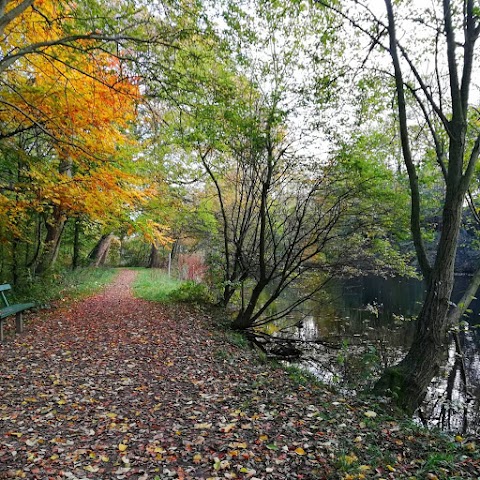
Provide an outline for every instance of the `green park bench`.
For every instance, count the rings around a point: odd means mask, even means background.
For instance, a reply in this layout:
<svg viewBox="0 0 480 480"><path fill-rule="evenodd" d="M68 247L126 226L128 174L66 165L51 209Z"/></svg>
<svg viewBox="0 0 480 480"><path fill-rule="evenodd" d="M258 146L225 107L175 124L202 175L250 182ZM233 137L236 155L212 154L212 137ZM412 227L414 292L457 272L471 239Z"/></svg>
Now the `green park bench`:
<svg viewBox="0 0 480 480"><path fill-rule="evenodd" d="M26 303L10 305L7 298L5 294L6 291L11 290L11 286L8 284L0 284L0 293L1 299L4 305L0 310L0 342L4 342L4 336L3 325L4 319L14 314L16 318L16 333L23 333L23 318L22 313L26 310L31 308L36 305L33 303Z"/></svg>

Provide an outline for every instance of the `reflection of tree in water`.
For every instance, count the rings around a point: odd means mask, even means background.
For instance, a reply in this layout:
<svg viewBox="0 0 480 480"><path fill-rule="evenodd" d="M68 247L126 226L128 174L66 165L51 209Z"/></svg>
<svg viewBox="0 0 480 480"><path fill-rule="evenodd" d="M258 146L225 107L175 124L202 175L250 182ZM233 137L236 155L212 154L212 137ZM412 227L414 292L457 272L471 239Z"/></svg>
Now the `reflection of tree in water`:
<svg viewBox="0 0 480 480"><path fill-rule="evenodd" d="M463 336L463 343L462 347L464 355L464 361L467 380L466 388L467 388L469 396L469 416L472 424L469 428L470 430L478 432L480 431L480 414L479 410L480 390L480 352L479 348L480 344L480 331L475 327L467 331Z"/></svg>
<svg viewBox="0 0 480 480"><path fill-rule="evenodd" d="M458 341L453 341L449 348L445 366L441 374L435 379L419 412L420 419L426 425L438 427L443 430L475 434L480 432L480 413L478 400L480 396L480 353L478 347L479 341L477 329L465 331L457 337Z"/></svg>

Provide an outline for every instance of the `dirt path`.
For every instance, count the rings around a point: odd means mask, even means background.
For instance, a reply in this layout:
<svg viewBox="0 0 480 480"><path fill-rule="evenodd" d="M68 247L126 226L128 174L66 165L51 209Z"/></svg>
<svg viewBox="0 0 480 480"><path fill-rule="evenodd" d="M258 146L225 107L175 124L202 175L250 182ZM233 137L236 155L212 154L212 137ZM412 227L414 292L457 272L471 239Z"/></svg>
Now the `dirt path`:
<svg viewBox="0 0 480 480"><path fill-rule="evenodd" d="M27 333L0 348L1 378L0 432L3 440L0 450L0 472L22 470L27 478L67 477L114 478L147 472L162 473L160 457L171 455L170 464L176 452L167 450L181 438L179 430L186 404L199 393L194 382L207 382L214 372L208 338L196 337L194 318L186 316L177 320L167 317L161 306L133 298L129 287L136 272L123 271L111 286L101 293L63 309L59 309L27 326Z"/></svg>
<svg viewBox="0 0 480 480"><path fill-rule="evenodd" d="M167 479L248 478L255 479L408 478L411 474L408 440L387 420L382 433L368 431L367 405L351 406L342 398L319 388L308 388L292 383L282 369L252 362L248 351L234 347L210 326L208 318L185 308L170 308L133 298L130 288L135 272L122 271L111 286L102 293L36 317L27 324L26 333L0 347L1 382L0 387L0 478L59 479ZM379 470L364 464L370 460L366 440L389 453L396 477L384 466ZM471 462L468 472L478 467Z"/></svg>

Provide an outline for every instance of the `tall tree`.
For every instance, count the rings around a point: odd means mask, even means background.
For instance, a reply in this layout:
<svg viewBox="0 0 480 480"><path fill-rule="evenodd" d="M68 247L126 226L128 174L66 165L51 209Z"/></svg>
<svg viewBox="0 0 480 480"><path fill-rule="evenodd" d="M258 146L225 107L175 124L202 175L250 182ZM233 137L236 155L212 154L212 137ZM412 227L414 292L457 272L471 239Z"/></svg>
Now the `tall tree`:
<svg viewBox="0 0 480 480"><path fill-rule="evenodd" d="M369 37L371 50L377 48L390 55L403 160L408 173L411 197L411 230L419 265L427 285L426 297L417 321L414 339L407 356L398 364L385 372L376 386L378 391L388 391L395 396L399 405L409 412L413 412L421 403L432 379L439 371L446 348L451 320L465 310L473 295L470 290L459 306L452 304L451 297L454 281L455 260L464 207L476 175L480 144L472 94L472 76L476 70L475 46L480 32L478 9L473 0L459 1L444 0L425 7L408 3L385 0L385 14L376 11L373 6L355 1L357 17L337 6L327 5ZM434 152L437 165L444 182L441 229L433 262L427 254L421 223L423 205L418 170L420 161L426 154L425 146L415 148L419 131L424 139L428 133L430 150ZM473 291L478 285L478 274L474 279ZM423 128L419 130L419 117ZM328 2L316 1L324 5Z"/></svg>

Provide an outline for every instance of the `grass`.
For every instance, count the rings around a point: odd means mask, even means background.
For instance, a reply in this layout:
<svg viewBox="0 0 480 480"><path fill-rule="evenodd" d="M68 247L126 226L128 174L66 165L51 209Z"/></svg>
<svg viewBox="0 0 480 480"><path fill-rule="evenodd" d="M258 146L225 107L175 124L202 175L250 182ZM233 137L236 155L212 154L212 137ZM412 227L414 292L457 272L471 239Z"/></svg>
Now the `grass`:
<svg viewBox="0 0 480 480"><path fill-rule="evenodd" d="M192 303L208 303L210 299L207 287L203 284L190 281L180 281L170 277L164 271L155 269L140 269L138 272L133 288L135 296L148 300L165 303L181 302Z"/></svg>
<svg viewBox="0 0 480 480"><path fill-rule="evenodd" d="M33 301L38 304L46 304L53 301L61 299L82 298L91 295L105 286L110 283L118 270L111 268L80 268L73 271L68 271L61 273L55 273L49 276L37 280L31 283L14 287L15 301Z"/></svg>
<svg viewBox="0 0 480 480"><path fill-rule="evenodd" d="M226 337L228 342L233 345L239 348L245 349L249 346L249 342L245 335L239 332L238 332L230 330L225 333L227 333Z"/></svg>
<svg viewBox="0 0 480 480"><path fill-rule="evenodd" d="M315 375L302 368L295 365L288 365L284 367L290 378L295 384L303 386L315 385L317 386L328 387L320 381Z"/></svg>
<svg viewBox="0 0 480 480"><path fill-rule="evenodd" d="M161 270L155 269L139 269L133 287L135 296L147 300L165 303L171 301L171 294L180 288L183 282L169 277L166 273Z"/></svg>

